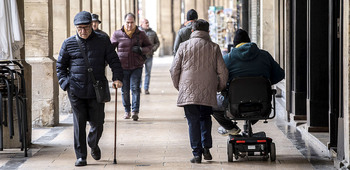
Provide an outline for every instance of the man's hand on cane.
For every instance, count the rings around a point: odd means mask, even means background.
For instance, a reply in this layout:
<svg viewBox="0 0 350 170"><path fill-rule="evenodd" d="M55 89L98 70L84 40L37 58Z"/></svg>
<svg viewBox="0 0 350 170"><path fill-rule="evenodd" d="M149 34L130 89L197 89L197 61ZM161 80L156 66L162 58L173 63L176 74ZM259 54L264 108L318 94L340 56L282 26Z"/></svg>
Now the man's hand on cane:
<svg viewBox="0 0 350 170"><path fill-rule="evenodd" d="M113 82L113 88L117 89L115 88L121 88L123 85L122 81L118 80L117 80Z"/></svg>

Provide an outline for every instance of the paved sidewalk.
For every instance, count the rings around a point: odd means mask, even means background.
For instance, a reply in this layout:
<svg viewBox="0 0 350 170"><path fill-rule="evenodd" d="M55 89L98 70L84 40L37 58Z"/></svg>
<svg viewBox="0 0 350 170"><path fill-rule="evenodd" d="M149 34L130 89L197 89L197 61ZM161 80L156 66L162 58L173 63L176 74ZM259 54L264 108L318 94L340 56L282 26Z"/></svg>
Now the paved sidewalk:
<svg viewBox="0 0 350 170"><path fill-rule="evenodd" d="M277 158L276 162L264 161L260 158L240 159L231 163L227 162L227 152L226 147L227 137L220 136L216 131L219 126L213 118L213 127L212 131L213 141L213 147L211 151L213 158L212 162L203 160L202 164L193 164L189 161L192 157L189 140L187 120L183 118L184 114L183 109L176 106L177 92L173 87L169 72L172 57L166 57L164 58L155 58L152 72L150 88L150 95L141 94L141 100L140 117L139 121L126 120L122 119L124 112L121 100L121 94L119 89L118 94L117 149L117 160L118 164L113 164L114 107L114 92L112 95L112 101L106 105L106 116L104 128L104 132L99 144L102 151L102 157L100 161L95 161L90 155L90 150L88 147L88 166L82 167L74 167L75 160L76 160L73 147L73 128L71 115L61 115L60 125L53 128L35 128L33 131L33 147L30 149L28 158L23 158L23 152L7 155L0 152L0 169L24 169L29 170L48 169L52 170L57 169L127 169L172 169L208 169L212 170L223 169L314 169L312 165L307 160L277 126L275 120L271 120L268 124L263 124L262 120L252 127L254 131L265 131L269 137L273 139L276 144ZM241 129L243 123L239 122Z"/></svg>

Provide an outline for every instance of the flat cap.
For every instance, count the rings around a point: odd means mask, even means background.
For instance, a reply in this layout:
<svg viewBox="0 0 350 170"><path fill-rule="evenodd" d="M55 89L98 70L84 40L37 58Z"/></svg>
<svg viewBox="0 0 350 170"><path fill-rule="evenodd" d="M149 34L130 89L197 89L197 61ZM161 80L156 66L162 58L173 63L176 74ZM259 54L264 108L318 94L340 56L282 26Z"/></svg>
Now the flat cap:
<svg viewBox="0 0 350 170"><path fill-rule="evenodd" d="M77 14L76 15L74 18L74 25L83 25L90 24L92 22L92 18L90 13L86 11L82 11Z"/></svg>

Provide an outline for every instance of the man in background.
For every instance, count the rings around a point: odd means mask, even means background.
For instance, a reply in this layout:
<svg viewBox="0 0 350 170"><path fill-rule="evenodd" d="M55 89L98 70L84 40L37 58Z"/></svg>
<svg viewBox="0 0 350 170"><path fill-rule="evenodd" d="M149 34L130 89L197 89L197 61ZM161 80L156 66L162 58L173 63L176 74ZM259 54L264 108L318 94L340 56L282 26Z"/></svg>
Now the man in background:
<svg viewBox="0 0 350 170"><path fill-rule="evenodd" d="M153 59L153 55L154 53L158 48L160 44L158 37L156 32L152 30L149 26L149 21L145 18L141 20L141 27L140 25L139 29L145 32L148 37L150 42L152 45L152 50L148 53L146 55L147 58L144 65L145 65L145 73L144 86L145 94L150 94L149 92L149 88L151 72ZM140 87L141 89L142 87L142 82L141 80Z"/></svg>
<svg viewBox="0 0 350 170"><path fill-rule="evenodd" d="M187 13L187 22L183 25L186 25L180 29L177 34L176 37L174 44L174 46L173 55L175 56L180 44L185 41L189 39L192 32L192 26L193 22L197 20L198 19L198 15L196 11L194 9L190 9Z"/></svg>
<svg viewBox="0 0 350 170"><path fill-rule="evenodd" d="M128 119L132 118L135 122L139 119L140 97L140 82L142 74L142 70L145 59L144 55L148 54L152 50L152 46L145 32L139 30L136 25L135 21L136 17L133 13L129 13L124 16L124 24L121 29L115 31L111 37L111 42L113 47L117 49L118 56L121 62L123 70L124 75L122 91L122 100L124 107L125 112L124 119ZM130 90L132 93L132 104L130 101Z"/></svg>
<svg viewBox="0 0 350 170"><path fill-rule="evenodd" d="M99 25L101 22L99 19L99 15L95 14L91 14L92 18L92 27L94 31L105 35L109 37L107 33L99 29Z"/></svg>

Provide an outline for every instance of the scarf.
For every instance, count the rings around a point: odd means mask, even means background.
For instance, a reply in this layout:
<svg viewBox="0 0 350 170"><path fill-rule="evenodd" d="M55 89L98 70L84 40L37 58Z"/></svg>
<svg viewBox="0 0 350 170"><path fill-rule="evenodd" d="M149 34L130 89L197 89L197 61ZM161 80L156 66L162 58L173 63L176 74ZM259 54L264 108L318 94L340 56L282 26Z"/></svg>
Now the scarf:
<svg viewBox="0 0 350 170"><path fill-rule="evenodd" d="M134 29L129 31L125 29L124 29L126 34L127 34L129 38L132 38L132 36L136 29L136 26Z"/></svg>

